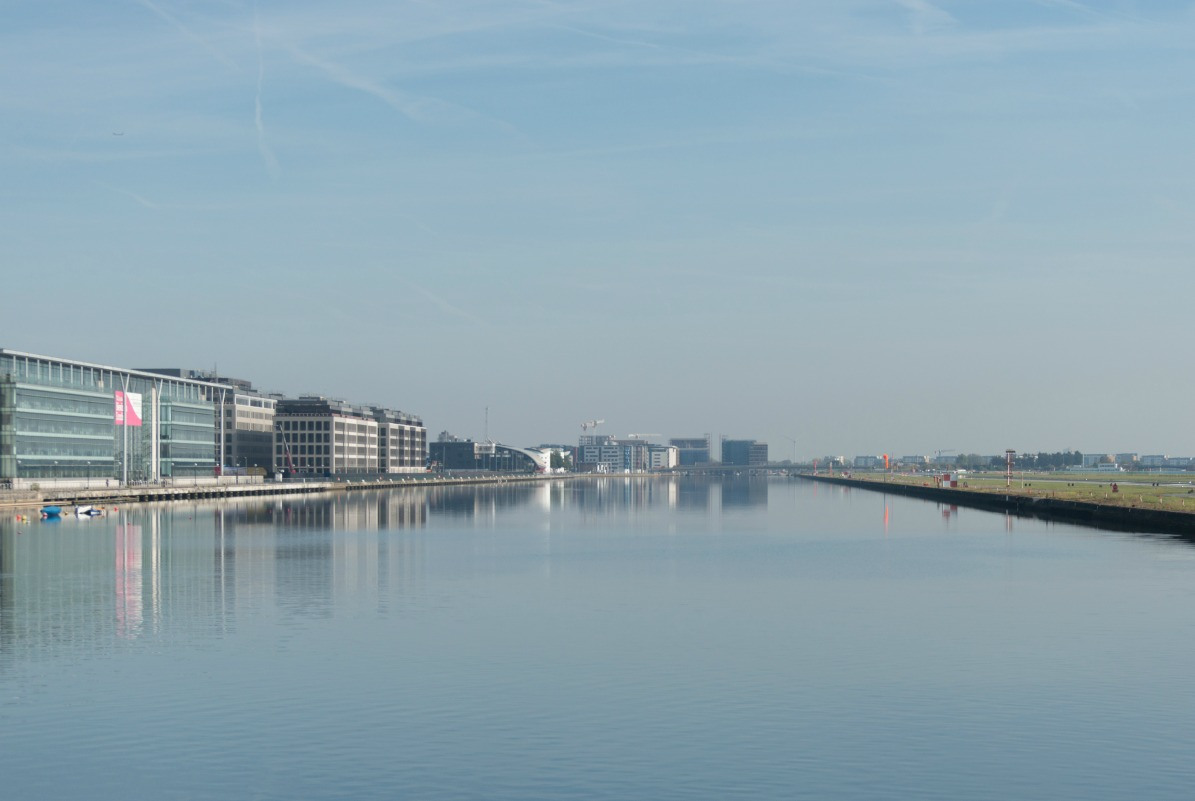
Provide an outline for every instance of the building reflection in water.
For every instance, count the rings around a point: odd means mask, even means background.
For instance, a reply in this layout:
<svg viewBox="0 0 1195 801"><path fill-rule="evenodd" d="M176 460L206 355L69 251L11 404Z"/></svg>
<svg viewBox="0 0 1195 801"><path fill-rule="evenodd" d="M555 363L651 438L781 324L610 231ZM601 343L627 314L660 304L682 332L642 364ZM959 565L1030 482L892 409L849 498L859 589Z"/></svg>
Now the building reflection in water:
<svg viewBox="0 0 1195 801"><path fill-rule="evenodd" d="M327 616L336 602L349 596L374 598L379 609L419 598L426 561L424 537L394 536L426 528L432 519L490 525L503 511L521 509L524 523L548 530L561 511L580 518L602 515L614 521L650 508L713 515L767 503L766 479L681 477L610 477L557 482L446 486L189 504L143 504L120 508L103 517L22 522L11 515L0 521L0 662L18 652L104 650L124 641L159 635L221 636L236 623L238 612L275 605L283 614Z"/></svg>
<svg viewBox="0 0 1195 801"><path fill-rule="evenodd" d="M142 594L142 529L140 524L122 522L115 525L114 549L115 553L115 616L118 636L127 638L136 637L140 632L142 624L143 599Z"/></svg>
<svg viewBox="0 0 1195 801"><path fill-rule="evenodd" d="M723 510L767 507L769 482L767 476L757 476L745 475L729 477L721 482L721 501Z"/></svg>
<svg viewBox="0 0 1195 801"><path fill-rule="evenodd" d="M271 603L290 614L327 614L332 603L342 595L374 592L384 607L395 583L416 582L422 571L422 546L417 538L393 537L389 532L422 528L427 522L427 494L409 489L388 492L307 496L277 500L133 505L112 510L104 517L21 522L14 515L0 521L0 670L5 659L35 656L40 653L99 652L115 648L118 642L165 634L201 638L223 635L236 621L238 611Z"/></svg>

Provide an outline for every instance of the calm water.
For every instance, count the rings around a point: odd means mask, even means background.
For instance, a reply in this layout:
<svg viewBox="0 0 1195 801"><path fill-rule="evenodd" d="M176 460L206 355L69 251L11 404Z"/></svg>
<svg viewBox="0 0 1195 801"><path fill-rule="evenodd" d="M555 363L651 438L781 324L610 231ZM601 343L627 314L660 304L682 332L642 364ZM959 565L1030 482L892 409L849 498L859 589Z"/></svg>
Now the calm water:
<svg viewBox="0 0 1195 801"><path fill-rule="evenodd" d="M532 486L418 490L262 502L129 507L102 519L0 524L0 770L6 799L672 799L1189 799L1195 784L1195 548L1184 540L1096 531L786 480L615 479Z"/></svg>

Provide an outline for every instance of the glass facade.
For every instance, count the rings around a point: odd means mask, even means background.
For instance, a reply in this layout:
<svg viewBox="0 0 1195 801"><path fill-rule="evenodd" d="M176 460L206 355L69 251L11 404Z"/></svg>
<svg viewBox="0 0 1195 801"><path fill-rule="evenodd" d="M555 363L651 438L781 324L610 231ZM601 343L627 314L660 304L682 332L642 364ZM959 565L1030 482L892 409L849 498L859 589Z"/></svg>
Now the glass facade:
<svg viewBox="0 0 1195 801"><path fill-rule="evenodd" d="M206 400L203 383L170 378L136 371L0 350L0 480L91 479L146 481L179 476L210 476L214 474L216 411L212 403ZM128 426L120 424L127 415Z"/></svg>

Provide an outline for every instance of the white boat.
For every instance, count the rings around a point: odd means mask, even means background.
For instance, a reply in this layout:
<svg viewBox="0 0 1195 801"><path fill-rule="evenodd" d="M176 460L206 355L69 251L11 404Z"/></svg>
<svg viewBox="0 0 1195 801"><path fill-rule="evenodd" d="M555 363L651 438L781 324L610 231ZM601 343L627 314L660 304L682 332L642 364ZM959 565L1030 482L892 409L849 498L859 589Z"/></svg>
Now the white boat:
<svg viewBox="0 0 1195 801"><path fill-rule="evenodd" d="M103 510L95 508L94 506L86 505L75 507L75 515L82 517L91 517L103 515Z"/></svg>

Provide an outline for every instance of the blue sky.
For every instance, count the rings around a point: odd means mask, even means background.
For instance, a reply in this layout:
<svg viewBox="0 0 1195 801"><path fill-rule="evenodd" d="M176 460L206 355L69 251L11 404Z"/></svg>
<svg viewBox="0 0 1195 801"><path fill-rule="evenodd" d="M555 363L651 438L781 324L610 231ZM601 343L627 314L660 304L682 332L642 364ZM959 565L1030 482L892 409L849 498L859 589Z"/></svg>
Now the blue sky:
<svg viewBox="0 0 1195 801"><path fill-rule="evenodd" d="M9 348L128 366L215 366L270 391L319 393L421 413L431 430L481 437L488 407L490 436L514 444L575 440L581 420L605 418L607 431L767 439L777 456L1063 449L1195 453L1188 343L1195 268L1195 3L1163 2L844 0L837 2L513 2L63 2L8 2L0 32L0 237L5 270L0 343Z"/></svg>

